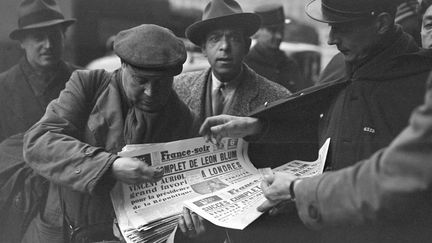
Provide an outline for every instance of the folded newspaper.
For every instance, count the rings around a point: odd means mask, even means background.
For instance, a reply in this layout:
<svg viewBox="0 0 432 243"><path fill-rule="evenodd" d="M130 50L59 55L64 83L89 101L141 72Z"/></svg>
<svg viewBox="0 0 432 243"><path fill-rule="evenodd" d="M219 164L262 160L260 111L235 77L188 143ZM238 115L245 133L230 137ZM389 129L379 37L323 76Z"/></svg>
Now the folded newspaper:
<svg viewBox="0 0 432 243"><path fill-rule="evenodd" d="M130 185L117 183L111 193L111 197L121 232L127 242L164 242L173 231L182 212L183 206L188 208L214 224L223 227L242 230L261 215L256 209L265 199L260 188L262 177L258 170L253 166L247 154L247 142L241 139L234 139L226 138L218 145L205 141L202 137L166 143L135 145L127 145L119 155L125 157L135 157L152 166L162 167L164 171L164 177L159 182ZM291 161L275 169L301 177L313 176L322 173L330 141L329 138L319 151L317 160L312 162L298 161Z"/></svg>

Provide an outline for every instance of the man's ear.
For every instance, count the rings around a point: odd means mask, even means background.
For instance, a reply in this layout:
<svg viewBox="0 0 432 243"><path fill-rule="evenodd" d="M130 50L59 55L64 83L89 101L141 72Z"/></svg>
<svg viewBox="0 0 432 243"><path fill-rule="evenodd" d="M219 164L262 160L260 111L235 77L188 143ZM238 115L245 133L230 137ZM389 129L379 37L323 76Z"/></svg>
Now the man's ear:
<svg viewBox="0 0 432 243"><path fill-rule="evenodd" d="M394 19L389 13L383 12L378 15L376 19L376 23L377 33L380 34L384 34L388 32L389 30L393 28L394 24Z"/></svg>
<svg viewBox="0 0 432 243"><path fill-rule="evenodd" d="M208 57L207 54L205 46L205 42L203 42L200 47L201 47L201 51L203 55L203 56L207 58Z"/></svg>

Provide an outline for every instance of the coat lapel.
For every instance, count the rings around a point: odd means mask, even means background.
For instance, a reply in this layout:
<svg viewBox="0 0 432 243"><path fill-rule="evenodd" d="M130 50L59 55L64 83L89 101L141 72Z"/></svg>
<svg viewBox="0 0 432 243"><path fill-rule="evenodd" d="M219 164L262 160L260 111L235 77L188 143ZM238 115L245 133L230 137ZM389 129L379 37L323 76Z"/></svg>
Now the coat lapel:
<svg viewBox="0 0 432 243"><path fill-rule="evenodd" d="M203 118L203 120L206 116L206 110L205 106L206 96L206 90L207 84L211 70L212 69L208 69L204 72L201 72L198 77L193 80L191 84L191 95L187 98L185 103L189 106L192 111L199 111L198 117Z"/></svg>
<svg viewBox="0 0 432 243"><path fill-rule="evenodd" d="M232 103L229 108L226 112L226 114L244 116L251 112L251 101L257 96L259 92L258 86L258 81L251 71L250 68L244 65L244 72L243 77L239 85L236 89L233 99Z"/></svg>
<svg viewBox="0 0 432 243"><path fill-rule="evenodd" d="M114 75L110 83L105 91L100 96L97 100L95 105L89 117L88 126L96 141L97 145L102 146L108 151L113 152L118 152L125 145L123 133L124 121L121 104L121 98L116 86Z"/></svg>

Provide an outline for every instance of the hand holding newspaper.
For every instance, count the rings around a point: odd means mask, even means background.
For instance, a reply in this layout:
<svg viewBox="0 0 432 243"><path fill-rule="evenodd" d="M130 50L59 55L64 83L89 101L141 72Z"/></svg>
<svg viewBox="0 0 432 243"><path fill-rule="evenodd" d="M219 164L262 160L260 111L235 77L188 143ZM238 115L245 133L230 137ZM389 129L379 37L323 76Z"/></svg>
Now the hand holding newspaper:
<svg viewBox="0 0 432 243"><path fill-rule="evenodd" d="M251 163L247 154L247 142L241 139L234 139L226 138L218 145L207 142L202 137L166 143L139 145L127 145L119 154L120 156L135 157L156 167L162 167L165 174L160 182L131 185L117 183L111 194L114 207L121 231L127 242L163 242L175 228L183 207L187 207L212 223L222 227L237 229L243 229L261 215L256 209L265 199L260 188L261 176L257 169ZM322 173L329 144L329 139L321 149L317 160L313 162L295 161L290 162L276 169L288 173L292 173L296 176L310 176Z"/></svg>

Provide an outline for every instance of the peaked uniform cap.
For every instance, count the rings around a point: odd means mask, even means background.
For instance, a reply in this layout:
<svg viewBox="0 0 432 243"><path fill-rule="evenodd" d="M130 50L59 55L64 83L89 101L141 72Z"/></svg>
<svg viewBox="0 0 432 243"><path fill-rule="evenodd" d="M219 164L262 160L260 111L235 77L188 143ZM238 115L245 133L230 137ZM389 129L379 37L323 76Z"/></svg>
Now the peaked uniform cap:
<svg viewBox="0 0 432 243"><path fill-rule="evenodd" d="M279 4L265 4L267 5L262 5L256 8L254 11L261 19L261 26L271 26L282 25L286 22L284 13L283 6Z"/></svg>
<svg viewBox="0 0 432 243"><path fill-rule="evenodd" d="M61 24L67 27L77 21L74 19L65 19L64 16L55 0L23 0L19 6L18 11L18 28L12 31L9 35L11 39L18 39L19 35L23 32L27 30L46 27L57 25Z"/></svg>
<svg viewBox="0 0 432 243"><path fill-rule="evenodd" d="M207 33L218 28L224 27L241 28L248 37L252 35L260 28L260 20L259 16L253 13L248 13L244 12L239 4L233 0L211 0L206 6L202 16L202 20L194 23L186 29L186 37L192 42L197 45L201 45L206 36Z"/></svg>
<svg viewBox="0 0 432 243"><path fill-rule="evenodd" d="M368 18L376 15L380 13L379 11L383 9L384 5L385 7L392 6L396 9L397 5L401 3L404 0L312 0L306 7L306 14L311 18L317 21L327 23L340 23L349 22L362 19Z"/></svg>
<svg viewBox="0 0 432 243"><path fill-rule="evenodd" d="M114 52L123 60L129 64L150 76L174 76L181 73L183 64L186 60L186 50L183 41L176 37L172 31L163 27L151 24L144 24L119 32L116 36L114 42Z"/></svg>

